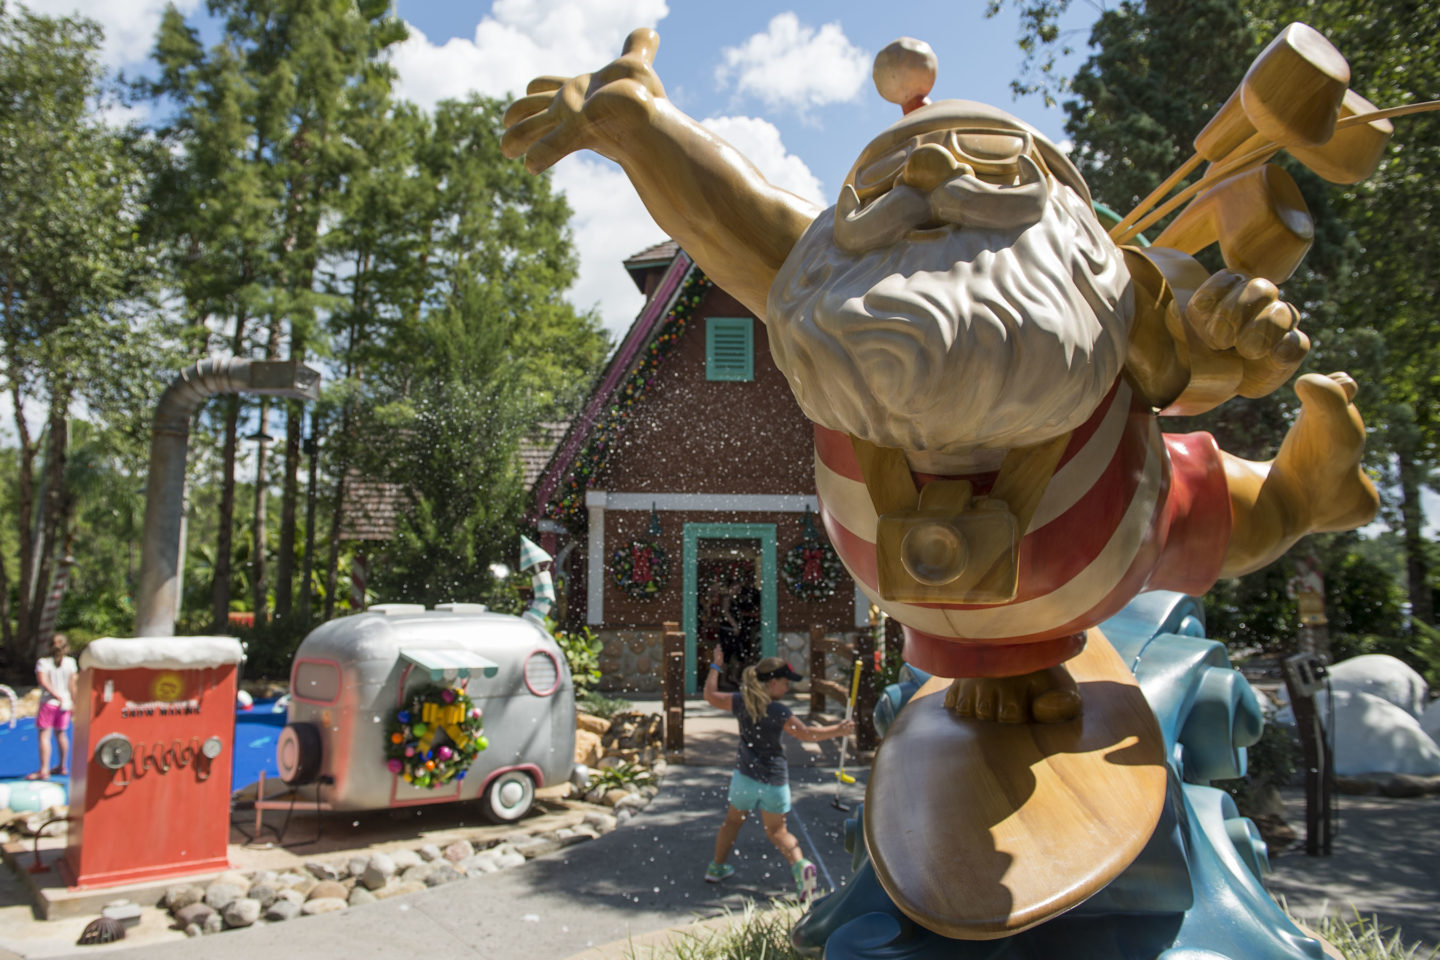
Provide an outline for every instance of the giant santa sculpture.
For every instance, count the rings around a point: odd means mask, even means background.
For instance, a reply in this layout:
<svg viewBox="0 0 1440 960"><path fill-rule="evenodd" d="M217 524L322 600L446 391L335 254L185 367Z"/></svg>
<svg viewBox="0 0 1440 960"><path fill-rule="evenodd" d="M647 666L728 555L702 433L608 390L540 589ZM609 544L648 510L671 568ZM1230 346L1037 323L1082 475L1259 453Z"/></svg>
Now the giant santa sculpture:
<svg viewBox="0 0 1440 960"><path fill-rule="evenodd" d="M1162 435L1156 414L1202 412L1235 395L1260 396L1279 388L1297 369L1310 345L1273 282L1240 269L1210 273L1182 249L1118 246L1097 218L1088 188L1074 165L1039 132L999 109L964 100L927 101L935 65L923 44L898 41L877 59L876 84L907 113L863 149L830 209L822 210L766 181L742 155L672 106L652 65L659 37L644 28L631 35L620 58L591 75L537 78L507 113L504 150L538 172L575 150L591 149L621 164L654 218L710 276L766 322L773 355L814 427L817 488L828 535L863 592L905 627L907 661L951 682L941 701L952 719L919 736L916 722L887 734L869 788L865 837L890 894L904 886L897 854L886 864L887 835L906 851L949 834L945 811L916 829L917 803L877 814L877 784L935 765L901 763L907 751L942 752L946 736L968 738L972 759L999 755L970 729L979 721L1100 728L1109 720L1069 670L1106 643L1092 628L1147 588L1202 593L1217 580L1269 564L1308 532L1354 528L1375 516L1377 493L1360 468L1364 431L1349 376L1306 375L1295 384L1303 409L1273 462L1249 462L1220 451L1209 434ZM1158 815L1164 775L1145 780L1133 814L1142 844ZM1121 779L1164 765L1150 730L1136 728L1141 754L1114 768ZM949 930L919 894L906 912L950 936L970 936L962 923ZM1091 843L1102 833L1077 820L1064 843ZM1297 31L1283 57L1311 41ZM895 797L927 788L890 784Z"/></svg>

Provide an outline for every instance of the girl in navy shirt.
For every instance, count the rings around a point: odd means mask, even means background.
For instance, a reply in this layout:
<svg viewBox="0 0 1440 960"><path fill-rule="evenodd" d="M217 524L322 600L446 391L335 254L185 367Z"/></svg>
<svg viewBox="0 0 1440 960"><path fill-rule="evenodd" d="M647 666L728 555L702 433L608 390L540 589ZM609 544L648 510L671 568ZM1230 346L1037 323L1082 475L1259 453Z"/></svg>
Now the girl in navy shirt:
<svg viewBox="0 0 1440 960"><path fill-rule="evenodd" d="M732 712L738 720L740 738L737 763L729 788L729 809L716 837L714 859L706 869L705 880L714 884L733 874L734 868L726 862L748 812L758 805L766 835L792 867L799 900L807 904L817 889L816 866L803 856L799 844L787 828L786 815L791 807L787 764L781 739L782 731L804 741L815 742L846 736L855 728L852 720L824 726L808 726L778 701L801 676L780 658L766 658L743 671L739 693L720 693L718 685L724 655L717 646L704 688L705 700L714 707Z"/></svg>

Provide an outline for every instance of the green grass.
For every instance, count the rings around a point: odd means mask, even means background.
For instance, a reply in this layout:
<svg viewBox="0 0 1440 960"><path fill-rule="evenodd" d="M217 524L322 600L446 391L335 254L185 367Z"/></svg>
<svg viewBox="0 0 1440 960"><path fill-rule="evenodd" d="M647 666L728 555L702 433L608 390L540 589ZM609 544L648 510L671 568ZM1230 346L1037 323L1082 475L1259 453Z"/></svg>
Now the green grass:
<svg viewBox="0 0 1440 960"><path fill-rule="evenodd" d="M802 956L790 943L790 930L804 913L794 901L780 900L775 904L762 907L748 901L734 924L724 928L679 934L664 945L653 947L629 947L624 955L625 960L801 960ZM1428 949L1417 943L1407 945L1399 932L1386 933L1375 917L1361 917L1357 910L1353 920L1347 920L1327 912L1311 929L1337 948L1346 960L1438 960L1440 948Z"/></svg>
<svg viewBox="0 0 1440 960"><path fill-rule="evenodd" d="M1418 943L1406 945L1399 930L1386 933L1375 916L1363 917L1352 907L1354 919L1348 920L1327 912L1311 927L1315 932L1337 948L1347 960L1434 960L1440 956L1440 948L1427 949Z"/></svg>
<svg viewBox="0 0 1440 960"><path fill-rule="evenodd" d="M790 944L790 931L804 911L792 900L778 900L775 904L761 907L748 901L734 924L718 929L683 933L658 947L628 947L624 955L625 960L802 960L803 955Z"/></svg>

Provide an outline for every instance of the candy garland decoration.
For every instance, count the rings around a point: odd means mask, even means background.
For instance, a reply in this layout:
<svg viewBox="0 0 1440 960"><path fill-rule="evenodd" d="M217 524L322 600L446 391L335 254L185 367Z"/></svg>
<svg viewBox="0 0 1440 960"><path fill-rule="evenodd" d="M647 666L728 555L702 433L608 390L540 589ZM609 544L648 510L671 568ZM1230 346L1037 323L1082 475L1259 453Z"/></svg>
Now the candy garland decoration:
<svg viewBox="0 0 1440 960"><path fill-rule="evenodd" d="M421 689L411 696L408 705L394 711L387 727L385 747L388 769L415 786L432 789L462 779L478 754L489 745L482 733L482 711L461 688L433 685Z"/></svg>
<svg viewBox="0 0 1440 960"><path fill-rule="evenodd" d="M617 391L614 402L594 430L590 440L577 456L559 497L548 504L546 509L551 517L576 531L584 530L584 496L593 478L605 465L611 443L638 400L644 396L658 371L662 359L680 339L694 311L710 288L712 282L696 267L692 267L658 333L647 346L625 386Z"/></svg>
<svg viewBox="0 0 1440 960"><path fill-rule="evenodd" d="M781 567L781 574L790 590L795 596L808 601L821 601L834 596L844 573L843 565L833 548L827 543L815 538L806 538L797 543L787 551Z"/></svg>
<svg viewBox="0 0 1440 960"><path fill-rule="evenodd" d="M617 550L611 556L610 565L615 582L631 597L637 599L648 599L658 594L668 582L669 570L669 560L664 550L652 540L632 540L628 545Z"/></svg>

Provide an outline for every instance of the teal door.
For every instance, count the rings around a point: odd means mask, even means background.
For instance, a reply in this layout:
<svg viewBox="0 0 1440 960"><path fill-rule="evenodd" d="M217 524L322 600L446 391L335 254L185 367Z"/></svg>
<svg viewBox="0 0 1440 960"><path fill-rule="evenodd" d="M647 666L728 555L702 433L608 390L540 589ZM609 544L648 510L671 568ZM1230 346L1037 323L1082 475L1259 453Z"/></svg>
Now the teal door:
<svg viewBox="0 0 1440 960"><path fill-rule="evenodd" d="M685 634L687 695L695 695L702 689L704 664L697 659L706 612L707 594L718 577L753 578L753 584L760 594L759 657L776 655L778 626L777 601L776 528L774 524L715 524L687 523L684 528L683 627Z"/></svg>

